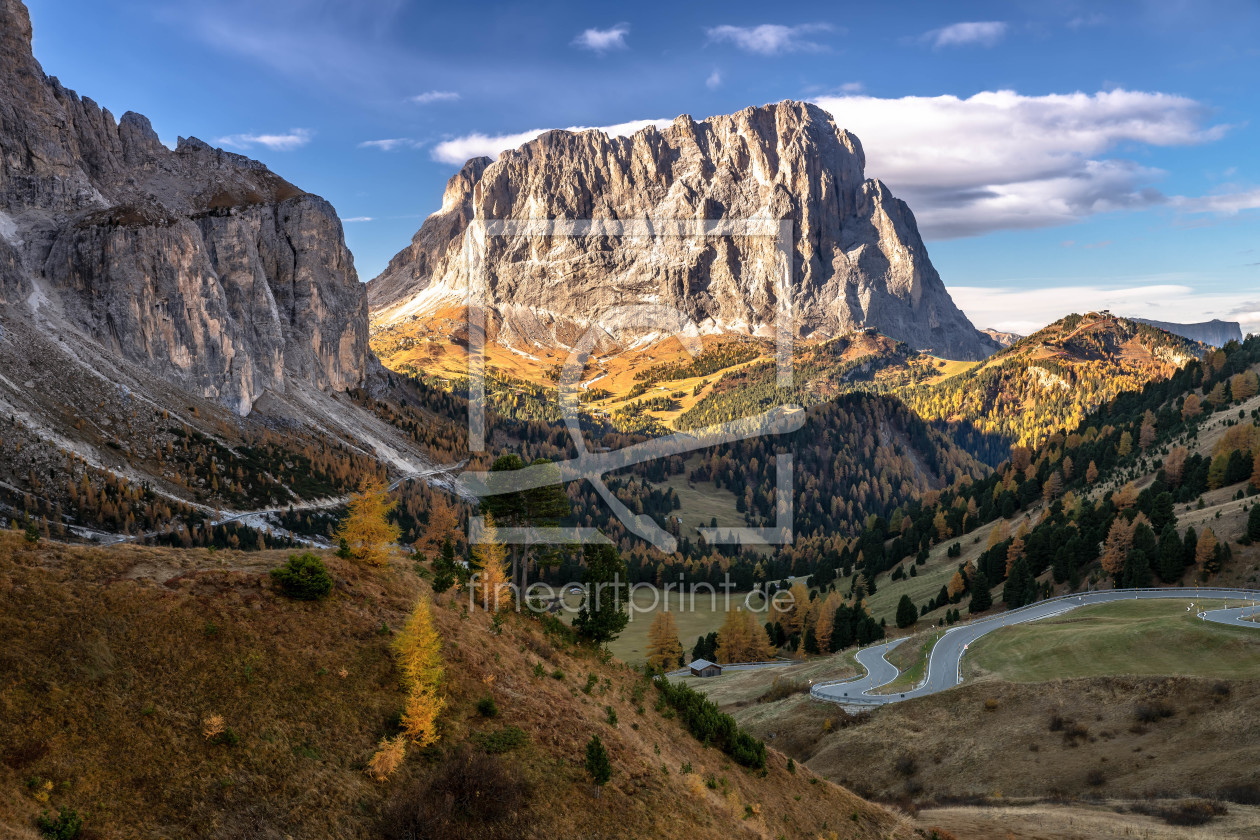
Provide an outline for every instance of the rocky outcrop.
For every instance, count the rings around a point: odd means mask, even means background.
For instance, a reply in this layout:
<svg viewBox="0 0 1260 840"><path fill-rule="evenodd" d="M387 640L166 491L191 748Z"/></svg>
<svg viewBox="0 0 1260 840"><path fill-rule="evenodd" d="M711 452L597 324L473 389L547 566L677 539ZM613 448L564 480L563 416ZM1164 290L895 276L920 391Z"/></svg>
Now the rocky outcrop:
<svg viewBox="0 0 1260 840"><path fill-rule="evenodd" d="M476 223L489 220L563 219L617 220L652 225L678 220L792 220L792 325L797 336L824 337L871 327L920 349L955 358L981 358L997 348L955 306L930 261L910 209L877 180L864 179L864 154L858 138L838 127L827 113L808 103L785 102L698 121L682 116L663 129L648 127L628 138L612 138L598 131L552 131L495 160L472 159L448 184L442 208L427 219L412 241L368 287L374 322L392 323L432 312L467 294ZM676 313L703 331L769 334L777 318L776 270L781 270L773 236L723 237L589 236L577 239L497 238L486 241L484 269L495 328L507 342L565 343L579 330L596 324L621 338L672 328L666 313ZM630 325L607 315L618 307L650 303L662 314Z"/></svg>
<svg viewBox="0 0 1260 840"><path fill-rule="evenodd" d="M1216 319L1206 322L1185 324L1133 318L1134 321L1158 328L1175 335L1215 347L1223 347L1231 341L1243 341L1243 336L1240 323L1223 321Z"/></svg>
<svg viewBox="0 0 1260 840"><path fill-rule="evenodd" d="M346 389L363 380L369 361L366 299L334 209L321 198L304 192L250 159L183 137L173 151L163 145L145 117L129 112L119 118L45 75L31 53L31 27L25 7L17 0L0 0L0 301L4 317L39 317L89 336L106 349L192 391L247 413L264 390L282 392L294 377L326 389Z"/></svg>

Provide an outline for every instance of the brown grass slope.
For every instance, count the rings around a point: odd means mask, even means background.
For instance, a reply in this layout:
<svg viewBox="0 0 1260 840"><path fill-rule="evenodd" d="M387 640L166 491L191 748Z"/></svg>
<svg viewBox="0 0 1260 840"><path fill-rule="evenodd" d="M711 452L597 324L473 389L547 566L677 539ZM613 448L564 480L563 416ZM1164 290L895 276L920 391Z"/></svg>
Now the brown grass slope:
<svg viewBox="0 0 1260 840"><path fill-rule="evenodd" d="M446 595L433 612L444 642L449 702L437 747L412 751L390 782L374 783L363 770L380 739L393 733L403 696L391 656L390 639L427 586L402 559L378 573L324 558L337 584L329 599L313 603L291 601L276 594L261 567L282 563L283 553L180 551L134 547L94 549L46 543L28 550L15 534L0 536L0 833L33 838L35 816L67 806L86 816L84 837L357 838L402 836L515 837L843 837L909 837L900 818L800 768L789 773L785 756L772 751L766 776L736 767L720 752L700 746L678 723L655 710L655 692L626 667L548 635L532 620L508 614L497 634L486 614ZM582 767L585 743L597 733L612 754L613 780L599 794ZM218 714L239 740L235 745L211 743L203 734L204 720ZM524 744L495 754L484 739L511 726L525 731ZM500 714L487 719L475 705L492 695Z"/></svg>

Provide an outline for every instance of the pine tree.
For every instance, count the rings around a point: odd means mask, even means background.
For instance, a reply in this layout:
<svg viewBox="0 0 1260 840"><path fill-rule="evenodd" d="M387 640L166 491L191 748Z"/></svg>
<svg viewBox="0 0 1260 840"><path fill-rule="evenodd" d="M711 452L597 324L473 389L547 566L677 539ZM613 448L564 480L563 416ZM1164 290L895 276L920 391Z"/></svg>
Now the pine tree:
<svg viewBox="0 0 1260 840"><path fill-rule="evenodd" d="M610 759L606 749L597 735L593 735L586 747L585 768L595 784L600 787L606 784L611 778L612 769Z"/></svg>
<svg viewBox="0 0 1260 840"><path fill-rule="evenodd" d="M969 613L974 614L986 611L993 605L988 581L982 570L977 570L971 581L972 596L969 607Z"/></svg>
<svg viewBox="0 0 1260 840"><path fill-rule="evenodd" d="M1170 584L1179 582L1184 574L1184 549L1175 525L1170 523L1164 528L1160 538L1159 547L1159 559L1158 572L1162 581Z"/></svg>
<svg viewBox="0 0 1260 840"><path fill-rule="evenodd" d="M1260 541L1260 503L1255 503L1252 507L1248 518L1247 531L1248 537L1254 541Z"/></svg>
<svg viewBox="0 0 1260 840"><path fill-rule="evenodd" d="M1009 609L1016 609L1035 600L1036 592L1035 581L1031 574L1025 557L1020 556L1012 566L1003 590L1003 601Z"/></svg>
<svg viewBox="0 0 1260 840"><path fill-rule="evenodd" d="M683 665L683 649L678 637L678 629L672 612L662 611L656 615L649 629L647 663L656 670L664 672Z"/></svg>
<svg viewBox="0 0 1260 840"><path fill-rule="evenodd" d="M1176 523L1176 519L1172 494L1166 491L1160 493L1155 497L1150 515L1151 525L1153 529L1162 533L1167 525Z"/></svg>
<svg viewBox="0 0 1260 840"><path fill-rule="evenodd" d="M1124 588L1144 588L1151 586L1151 571L1149 557L1145 550L1135 548L1129 552L1124 565L1121 581Z"/></svg>
<svg viewBox="0 0 1260 840"><path fill-rule="evenodd" d="M442 543L438 553L433 562L433 590L437 595L446 591L456 584L458 575L458 567L455 561L454 545L448 536Z"/></svg>
<svg viewBox="0 0 1260 840"><path fill-rule="evenodd" d="M479 542L472 546L473 561L478 570L477 586L480 590L481 601L483 609L496 612L511 603L512 595L511 588L507 577L505 548L498 541L498 534L493 515L486 513L484 529Z"/></svg>
<svg viewBox="0 0 1260 840"><path fill-rule="evenodd" d="M582 549L585 563L582 579L587 591L580 609L573 622L573 628L580 635L599 646L615 639L625 627L629 617L625 610L627 583L626 566L615 546L603 544L588 544Z"/></svg>
<svg viewBox="0 0 1260 840"><path fill-rule="evenodd" d="M899 600L896 612L896 623L899 628L904 629L912 626L918 621L919 613L914 603L908 595L903 594Z"/></svg>
<svg viewBox="0 0 1260 840"><path fill-rule="evenodd" d="M349 503L347 516L340 526L338 537L346 542L352 558L364 564L380 567L387 565L400 534L398 527L389 521L389 515L397 504L388 498L388 486L379 478L373 477L364 481L359 492Z"/></svg>
<svg viewBox="0 0 1260 840"><path fill-rule="evenodd" d="M404 685L408 692L402 717L402 730L409 740L421 746L429 745L437 741L436 721L445 705L445 700L441 693L444 671L440 639L434 626L429 601L421 599L394 643L396 656Z"/></svg>

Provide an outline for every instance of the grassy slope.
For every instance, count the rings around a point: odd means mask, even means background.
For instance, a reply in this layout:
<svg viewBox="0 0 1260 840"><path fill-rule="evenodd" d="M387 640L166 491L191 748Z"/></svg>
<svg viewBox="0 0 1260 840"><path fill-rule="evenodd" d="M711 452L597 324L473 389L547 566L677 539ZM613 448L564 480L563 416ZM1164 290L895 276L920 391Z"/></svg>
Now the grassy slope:
<svg viewBox="0 0 1260 840"><path fill-rule="evenodd" d="M868 796L922 806L955 798L1128 797L1214 795L1233 785L1255 784L1254 768L1260 760L1260 680L1221 682L1196 678L1110 677L1056 681L1029 686L988 680L851 718L837 707L798 695L784 701L730 710L742 724L774 745L819 773ZM1139 704L1163 703L1172 710L1172 716L1144 725L1135 717ZM896 766L902 755L914 758L914 771L908 775ZM1088 773L1101 771L1103 784L1089 784ZM1061 730L1050 726L1056 714L1068 721ZM1080 736L1068 738L1066 732L1079 726Z"/></svg>
<svg viewBox="0 0 1260 840"><path fill-rule="evenodd" d="M184 552L136 547L90 549L48 545L26 551L14 534L0 535L0 768L0 834L31 838L36 814L65 804L81 811L95 837L380 837L379 813L403 804L446 802L426 792L477 731L518 725L529 735L526 746L495 758L498 767L531 786L519 812L498 823L486 821L501 803L478 805L458 836L586 836L733 837L813 836L830 828L847 837L884 837L897 820L836 786L810 783L810 772L787 773L783 756L773 752L766 778L743 771L656 712L649 692L642 715L635 709L635 674L615 662L604 666L590 653L543 637L534 621L508 615L501 635L492 634L488 617L448 598L434 613L444 640L449 701L437 749L413 753L389 783L375 784L361 770L403 700L390 654L391 628L401 627L411 603L428 588L402 562L383 572L359 569L326 557L338 587L328 600L310 605L279 598L256 568L281 562L281 553ZM591 734L600 734L612 755L614 778L598 799L582 768L583 747ZM201 734L202 719L218 713L241 739L236 747L210 745ZM496 698L501 716L489 722L475 712L475 702L489 693ZM727 782L714 791L694 781L710 774ZM600 684L589 697L578 689L592 672ZM534 665L564 673L564 679L534 676ZM618 711L619 726L608 725L606 706ZM46 803L40 801L45 780L53 784ZM687 761L696 771L687 777L678 770ZM761 811L746 819L746 805Z"/></svg>
<svg viewBox="0 0 1260 840"><path fill-rule="evenodd" d="M1147 675L1176 675L1238 679L1260 679L1260 632L1205 622L1187 610L1189 599L1185 601L1138 601L1081 608L1060 616L1024 625L1002 628L978 640L964 660L966 678L986 673L1015 682L1039 682L1053 679L1122 674ZM1196 609L1220 607L1221 602L1196 602Z"/></svg>

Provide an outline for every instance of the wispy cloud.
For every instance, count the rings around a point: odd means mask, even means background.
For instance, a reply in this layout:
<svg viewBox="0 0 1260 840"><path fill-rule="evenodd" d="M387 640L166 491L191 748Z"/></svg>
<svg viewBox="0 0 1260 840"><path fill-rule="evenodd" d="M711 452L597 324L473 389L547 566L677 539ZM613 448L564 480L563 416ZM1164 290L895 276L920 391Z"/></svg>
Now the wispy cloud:
<svg viewBox="0 0 1260 840"><path fill-rule="evenodd" d="M1245 191L1207 195L1196 197L1178 196L1173 198L1170 203L1180 210L1190 213L1208 213L1220 215L1235 215L1242 211L1260 208L1260 188Z"/></svg>
<svg viewBox="0 0 1260 840"><path fill-rule="evenodd" d="M344 223L361 223L374 221L374 217L366 216L359 216L355 217L351 217L340 219Z"/></svg>
<svg viewBox="0 0 1260 840"><path fill-rule="evenodd" d="M424 105L440 102L458 101L461 98L459 92L449 91L433 90L409 97L409 101L415 104Z"/></svg>
<svg viewBox="0 0 1260 840"><path fill-rule="evenodd" d="M608 29L588 28L574 38L572 45L579 48L601 53L613 50L622 50L628 47L626 40L630 30L629 24L620 23Z"/></svg>
<svg viewBox="0 0 1260 840"><path fill-rule="evenodd" d="M1175 276L1140 279L1125 285L1109 285L1106 280L1074 286L1059 285L1029 288L1026 282L1012 281L1011 285L996 287L949 286L948 290L957 304L975 324L1026 335L1068 314L1107 309L1119 315L1180 323L1195 323L1215 318L1240 321L1245 332L1260 333L1260 304L1246 293L1202 293L1183 283L1170 281L1184 278Z"/></svg>
<svg viewBox="0 0 1260 840"><path fill-rule="evenodd" d="M722 84L722 77L720 71L716 69L714 69L707 78L705 84L710 89L716 89Z"/></svg>
<svg viewBox="0 0 1260 840"><path fill-rule="evenodd" d="M864 142L869 175L882 179L912 206L925 234L933 239L969 236L1005 229L1035 228L1071 223L1099 212L1168 204L1171 200L1152 186L1164 173L1127 159L1105 156L1119 146L1179 146L1200 144L1221 138L1229 126L1209 124L1210 109L1194 100L1172 94L1119 90L1026 97L1013 91L986 91L965 99L951 96L886 99L864 96L821 97L815 101ZM1226 212L1247 207L1257 196L1219 196L1196 203L1179 199L1187 212Z"/></svg>
<svg viewBox="0 0 1260 840"><path fill-rule="evenodd" d="M433 159L442 162L460 165L471 158L483 156L495 158L503 151L516 148L536 138L550 129L532 129L527 131L509 134L491 135L476 133L450 139L437 144L431 152ZM664 127L673 121L668 119L645 119L599 127L579 126L570 127L564 130L576 132L591 130L600 131L610 136L629 136L649 125Z"/></svg>
<svg viewBox="0 0 1260 840"><path fill-rule="evenodd" d="M1007 24L999 21L977 21L973 22L960 22L930 31L921 36L921 40L931 43L937 48L951 46L977 45L991 47L1001 41L1007 32Z"/></svg>
<svg viewBox="0 0 1260 840"><path fill-rule="evenodd" d="M295 128L284 134L255 134L245 133L229 135L219 138L215 141L222 146L243 149L249 149L257 146L261 146L274 151L290 151L307 145L315 134L312 130L301 128Z"/></svg>
<svg viewBox="0 0 1260 840"><path fill-rule="evenodd" d="M764 24L752 27L725 25L708 28L706 34L710 42L719 43L723 42L730 43L744 51L767 56L793 52L816 52L825 50L827 46L812 40L808 37L834 31L834 27L826 23L808 23L791 26L772 24Z"/></svg>
<svg viewBox="0 0 1260 840"><path fill-rule="evenodd" d="M409 138L388 138L383 139L363 141L358 144L358 148L371 148L387 152L403 148L410 148L414 149L423 147L426 141L419 141Z"/></svg>

